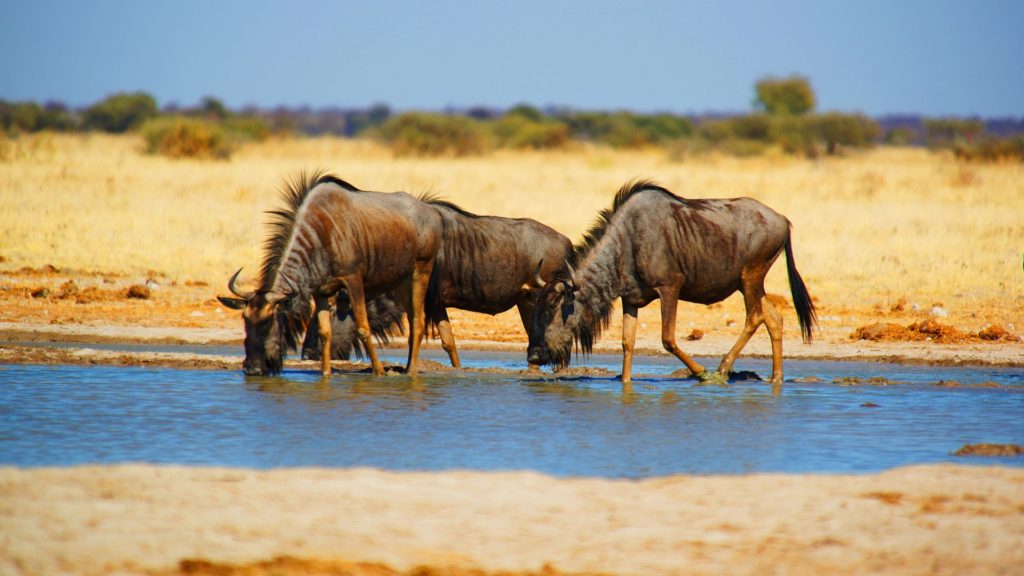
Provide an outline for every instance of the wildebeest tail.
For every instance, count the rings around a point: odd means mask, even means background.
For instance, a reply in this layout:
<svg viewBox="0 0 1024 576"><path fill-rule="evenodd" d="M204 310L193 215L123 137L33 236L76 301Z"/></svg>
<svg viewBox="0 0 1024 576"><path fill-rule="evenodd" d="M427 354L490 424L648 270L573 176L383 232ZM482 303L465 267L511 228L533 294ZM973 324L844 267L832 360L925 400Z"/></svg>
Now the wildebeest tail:
<svg viewBox="0 0 1024 576"><path fill-rule="evenodd" d="M804 343L811 343L813 339L813 330L817 321L815 308L807 289L796 267L792 249L791 237L787 237L785 248L788 277L793 301L798 317Z"/></svg>

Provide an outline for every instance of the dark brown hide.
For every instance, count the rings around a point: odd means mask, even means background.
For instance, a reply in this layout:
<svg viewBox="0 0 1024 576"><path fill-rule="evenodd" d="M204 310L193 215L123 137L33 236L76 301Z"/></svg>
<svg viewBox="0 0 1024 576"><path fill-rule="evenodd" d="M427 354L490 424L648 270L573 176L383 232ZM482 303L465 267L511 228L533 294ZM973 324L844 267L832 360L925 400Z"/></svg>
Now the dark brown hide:
<svg viewBox="0 0 1024 576"><path fill-rule="evenodd" d="M495 315L517 306L525 329L528 334L534 293L539 287L535 281L538 271L538 262L542 262L539 272L543 281L549 281L559 274L565 274L572 251L572 241L551 228L531 219L476 215L448 202L429 196L420 198L439 212L442 220L442 242L436 260L427 295L427 320L436 328L453 366L459 367L460 363L446 308L453 308ZM345 326L336 320L335 329L346 330Z"/></svg>
<svg viewBox="0 0 1024 576"><path fill-rule="evenodd" d="M614 300L621 299L624 316L622 381L629 382L637 311L656 299L662 300L662 344L698 375L705 370L677 347L675 336L677 300L706 304L720 301L737 291L742 292L747 310L746 324L737 343L723 359L718 372L727 375L737 355L760 324L767 324L773 347L773 382L781 382L782 319L764 293L764 278L776 258L785 250L793 299L805 341L810 341L815 318L814 307L793 262L789 220L751 198L686 200L646 180L625 185L616 196L612 209L601 212L598 222L575 250L580 267L573 278L549 283L540 294L530 335L529 360L563 366L569 362L573 341L585 354L591 351L594 340L606 326Z"/></svg>
<svg viewBox="0 0 1024 576"><path fill-rule="evenodd" d="M350 298L359 340L370 357L374 374L383 374L383 367L377 358L371 342L371 331L366 309L367 298L390 293L396 294L408 315L410 328L407 372L415 373L418 350L425 326L425 295L441 235L441 220L436 211L408 194L366 192L332 176L318 172L293 180L284 192L286 207L273 213L258 289L247 301L245 314L247 339L263 339L254 343L254 348L272 349L282 360L285 349L294 348L295 337L307 323L310 301L315 302L321 348L329 351L334 300L342 289ZM268 317L287 319L289 346L280 346L270 340L248 319ZM321 368L325 375L330 374L330 354L323 354ZM278 361L259 373L273 373Z"/></svg>

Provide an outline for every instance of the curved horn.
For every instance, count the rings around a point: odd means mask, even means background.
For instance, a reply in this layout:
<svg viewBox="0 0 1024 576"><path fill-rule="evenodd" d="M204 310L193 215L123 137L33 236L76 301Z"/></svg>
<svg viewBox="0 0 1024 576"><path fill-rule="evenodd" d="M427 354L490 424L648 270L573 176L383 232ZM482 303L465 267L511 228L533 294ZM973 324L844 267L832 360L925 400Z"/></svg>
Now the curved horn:
<svg viewBox="0 0 1024 576"><path fill-rule="evenodd" d="M537 266L535 271L535 275L533 280L535 284L538 288L543 288L546 284L541 275L541 271L543 263L543 259L541 259Z"/></svg>
<svg viewBox="0 0 1024 576"><path fill-rule="evenodd" d="M235 284L236 280L243 268L239 268L233 275L230 279L228 283L228 287L231 292L240 298L247 301L253 298L254 292L248 292L244 293L238 290Z"/></svg>

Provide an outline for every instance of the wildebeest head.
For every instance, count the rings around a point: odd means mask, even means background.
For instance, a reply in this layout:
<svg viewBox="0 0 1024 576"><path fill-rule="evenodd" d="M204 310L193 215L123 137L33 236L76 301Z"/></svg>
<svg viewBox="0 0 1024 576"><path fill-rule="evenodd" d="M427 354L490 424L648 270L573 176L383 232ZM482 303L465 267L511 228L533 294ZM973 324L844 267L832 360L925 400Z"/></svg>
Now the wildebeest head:
<svg viewBox="0 0 1024 576"><path fill-rule="evenodd" d="M528 351L528 362L532 364L552 364L560 368L567 366L570 361L574 334L567 321L574 315L576 306L575 293L578 289L571 275L566 278L558 278L546 283L540 278L538 264L538 272L534 282L540 289L537 298L530 327Z"/></svg>
<svg viewBox="0 0 1024 576"><path fill-rule="evenodd" d="M245 332L245 356L243 368L246 375L275 375L281 372L286 350L290 347L288 321L282 306L287 301L288 295L272 292L260 291L243 293L236 288L235 284L241 268L229 279L228 288L236 297L226 297L218 296L218 300L229 309L242 310Z"/></svg>

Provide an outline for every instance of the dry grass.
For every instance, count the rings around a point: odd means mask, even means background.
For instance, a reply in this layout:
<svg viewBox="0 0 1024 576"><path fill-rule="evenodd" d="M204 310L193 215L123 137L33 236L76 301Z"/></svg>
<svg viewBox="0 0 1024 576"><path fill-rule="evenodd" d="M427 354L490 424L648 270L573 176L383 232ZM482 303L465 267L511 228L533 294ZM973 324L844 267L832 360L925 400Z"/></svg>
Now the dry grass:
<svg viewBox="0 0 1024 576"><path fill-rule="evenodd" d="M1024 328L1021 258L1024 247L1024 164L968 165L921 150L884 149L850 157L812 161L778 157L740 159L714 156L673 163L662 151L621 152L589 147L557 152L502 152L482 158L442 159L393 158L387 150L368 142L332 139L274 140L244 147L229 161L174 160L142 154L142 139L130 136L42 134L5 142L0 165L0 269L51 264L59 268L139 275L154 271L179 281L200 280L219 286L240 265L252 273L259 262L265 210L277 206L277 188L284 177L302 168L324 167L363 188L380 190L435 191L475 212L537 218L576 240L627 179L649 176L686 197L754 196L788 216L794 225L794 245L799 268L824 315L888 309L902 298L925 311L940 303L960 325L976 331L992 321ZM769 291L789 295L783 265L769 275Z"/></svg>

